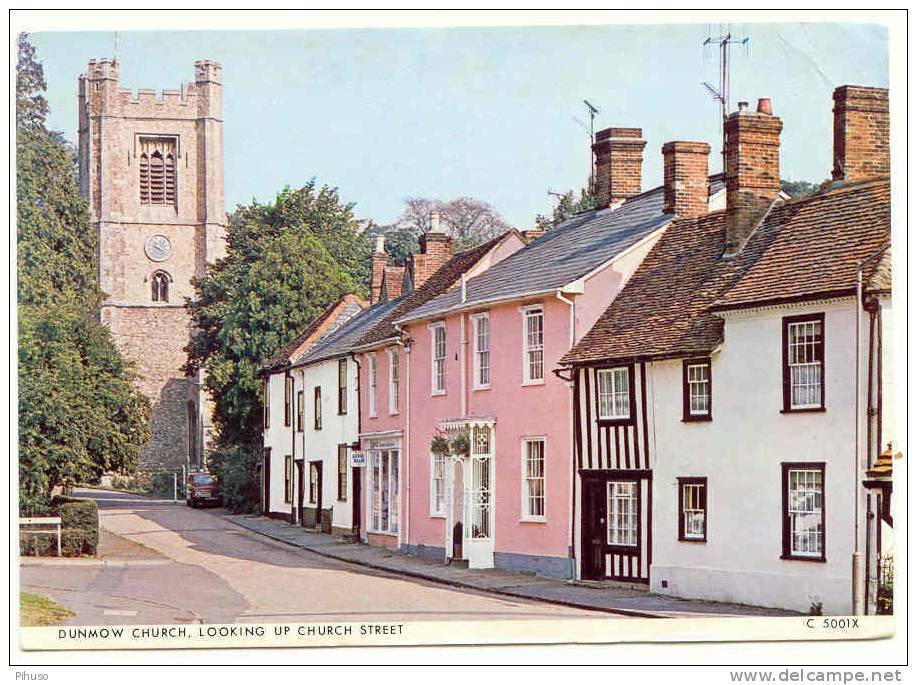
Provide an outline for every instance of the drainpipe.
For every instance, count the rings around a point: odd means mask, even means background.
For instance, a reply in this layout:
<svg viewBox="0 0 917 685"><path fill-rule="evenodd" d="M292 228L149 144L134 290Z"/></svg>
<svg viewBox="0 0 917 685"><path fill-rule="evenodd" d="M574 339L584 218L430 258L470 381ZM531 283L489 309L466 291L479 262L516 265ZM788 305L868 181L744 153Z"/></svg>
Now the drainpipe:
<svg viewBox="0 0 917 685"><path fill-rule="evenodd" d="M854 390L855 394L854 407L853 491L854 499L854 519L853 523L854 537L854 549L852 557L852 615L862 615L864 594L863 560L860 548L859 493L860 483L859 444L860 402L860 329L862 291L862 260L857 265L857 287L855 305L855 362L854 367L855 375Z"/></svg>
<svg viewBox="0 0 917 685"><path fill-rule="evenodd" d="M570 531L568 543L568 552L571 559L573 577L576 577L575 533L576 517L576 499L575 495L577 474L573 434L575 429L572 425L573 405L579 399L574 394L574 384L572 380L567 382L570 401L569 403L571 420L571 424L568 439L568 446L571 457L571 487L568 500L568 510L570 517ZM555 293L555 298L569 307L569 342L568 351L575 345L575 301L565 297L559 289ZM574 367L573 378L578 372Z"/></svg>
<svg viewBox="0 0 917 685"><path fill-rule="evenodd" d="M403 345L405 361L405 396L404 411L405 415L404 432L404 462L403 466L406 480L404 514L402 518L405 540L408 545L410 544L410 519L411 473L410 444L410 428L411 424L410 413L411 404L410 397L411 382L410 373L411 366L410 361L410 345Z"/></svg>
<svg viewBox="0 0 917 685"><path fill-rule="evenodd" d="M467 387L466 368L466 348L468 341L466 335L466 317L464 311L460 315L460 342L459 351L460 373L460 416L464 419L467 415Z"/></svg>

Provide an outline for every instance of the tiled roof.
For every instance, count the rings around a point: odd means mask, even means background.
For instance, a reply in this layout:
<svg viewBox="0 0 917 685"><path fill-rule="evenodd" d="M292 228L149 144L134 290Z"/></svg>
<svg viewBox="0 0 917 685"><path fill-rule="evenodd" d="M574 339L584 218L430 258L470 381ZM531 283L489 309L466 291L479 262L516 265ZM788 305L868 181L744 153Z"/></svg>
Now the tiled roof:
<svg viewBox="0 0 917 685"><path fill-rule="evenodd" d="M555 290L584 276L660 228L673 219L673 215L662 214L663 190L661 186L630 198L617 208L587 212L576 216L544 234L480 275L469 280L466 285L466 300L462 304L460 292L446 293L415 309L406 317L410 320L436 316L459 306L469 307L490 302L514 299ZM723 176L718 174L710 177L710 195L723 188Z"/></svg>
<svg viewBox="0 0 917 685"><path fill-rule="evenodd" d="M311 341L314 342L337 330L367 306L366 302L357 296L348 294L342 297L323 311L320 315L313 320L295 337L277 351L262 367L262 371L273 370L284 367L288 364L293 356L304 351L300 349Z"/></svg>
<svg viewBox="0 0 917 685"><path fill-rule="evenodd" d="M355 347L362 347L397 336L398 332L394 326L394 322L439 295L445 292L459 281L462 274L467 271L511 234L514 232L509 231L479 246L457 254L429 277L422 286L394 301L396 305L389 314L357 341Z"/></svg>
<svg viewBox="0 0 917 685"><path fill-rule="evenodd" d="M747 306L755 303L801 298L829 293L855 292L857 282L857 262L870 259L875 269L876 258L890 238L890 184L886 179L843 186L786 204L766 223L780 222L780 233L767 251L729 291L722 296L715 306L720 309ZM872 273L866 273L863 280L868 281Z"/></svg>
<svg viewBox="0 0 917 685"><path fill-rule="evenodd" d="M728 259L722 257L725 244L725 211L714 212L698 218L673 221L618 296L589 331L559 362L568 365L638 358L670 358L709 353L722 339L723 321L712 310L747 307L759 304L850 293L856 288L856 260L874 259L890 237L888 184L881 181L844 186L775 206L738 254ZM866 279L879 271L875 266Z"/></svg>
<svg viewBox="0 0 917 685"><path fill-rule="evenodd" d="M392 300L379 303L359 313L333 334L327 336L292 361L293 366L307 365L348 354L354 347L356 342L389 313L398 306L400 300Z"/></svg>

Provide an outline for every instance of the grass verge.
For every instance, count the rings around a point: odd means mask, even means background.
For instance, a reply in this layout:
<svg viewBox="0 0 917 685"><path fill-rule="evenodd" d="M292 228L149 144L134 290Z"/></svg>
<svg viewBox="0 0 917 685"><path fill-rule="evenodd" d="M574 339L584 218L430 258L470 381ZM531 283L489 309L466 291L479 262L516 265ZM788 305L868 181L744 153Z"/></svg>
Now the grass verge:
<svg viewBox="0 0 917 685"><path fill-rule="evenodd" d="M65 607L45 597L20 591L20 626L27 627L57 625L63 621L76 615Z"/></svg>

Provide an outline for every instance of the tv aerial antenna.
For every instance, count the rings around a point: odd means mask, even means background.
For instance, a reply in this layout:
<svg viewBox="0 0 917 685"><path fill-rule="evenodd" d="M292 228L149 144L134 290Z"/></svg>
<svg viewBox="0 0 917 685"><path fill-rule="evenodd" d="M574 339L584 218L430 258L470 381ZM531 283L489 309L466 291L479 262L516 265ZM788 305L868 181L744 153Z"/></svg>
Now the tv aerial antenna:
<svg viewBox="0 0 917 685"><path fill-rule="evenodd" d="M588 134L589 132L589 167L590 171L588 179L588 186L590 195L594 192L593 188L595 175L594 156L592 152L592 147L595 141L594 134L594 124L596 115L601 112L598 108L587 100L582 101L586 108L589 119Z"/></svg>
<svg viewBox="0 0 917 685"><path fill-rule="evenodd" d="M736 36L732 34L731 28L727 27L725 31L721 28L719 35L714 35L708 27L708 35L703 42L705 61L709 50L714 46L718 46L719 52L719 87L717 88L705 81L701 83L713 99L721 104L722 156L723 172L725 173L726 165L725 123L729 113L730 63L730 53L732 45L741 45L744 49L746 59L748 55L750 40L749 36Z"/></svg>

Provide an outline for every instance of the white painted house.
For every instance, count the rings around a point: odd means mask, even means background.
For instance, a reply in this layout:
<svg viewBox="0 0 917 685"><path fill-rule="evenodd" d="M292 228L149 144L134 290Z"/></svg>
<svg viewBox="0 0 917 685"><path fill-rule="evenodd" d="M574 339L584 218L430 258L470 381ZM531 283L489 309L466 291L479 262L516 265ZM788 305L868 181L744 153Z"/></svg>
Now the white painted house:
<svg viewBox="0 0 917 685"><path fill-rule="evenodd" d="M835 182L813 195L783 202L779 195L779 136L783 125L764 101L755 113L742 108L727 120L726 210L697 214L673 222L612 305L562 362L571 375L577 402L574 417L578 520L576 540L579 578L643 582L653 591L681 596L835 614L872 612L875 608L878 563L891 546L890 486L866 488L883 445L895 436L885 398L895 366L881 342L891 334L890 216L887 90L846 86L835 91Z"/></svg>
<svg viewBox="0 0 917 685"><path fill-rule="evenodd" d="M300 512L296 518L303 526L359 540L361 528L361 491L362 481L360 469L351 466L351 454L359 443L361 420L360 413L359 360L351 351L354 344L393 308L394 302L383 301L358 313L333 333L329 334L291 361L290 372L296 387L304 394L303 417L296 422L297 458L302 461L289 488Z"/></svg>
<svg viewBox="0 0 917 685"><path fill-rule="evenodd" d="M263 453L259 469L262 509L265 515L294 522L302 522L304 505L299 495L300 484L304 484L305 465L303 461L304 447L302 431L305 421L306 404L312 397L307 398L302 374L292 374L292 361L301 357L317 343L332 335L366 307L366 303L356 296L346 295L329 307L269 360L261 370L263 381L262 395L263 417Z"/></svg>

